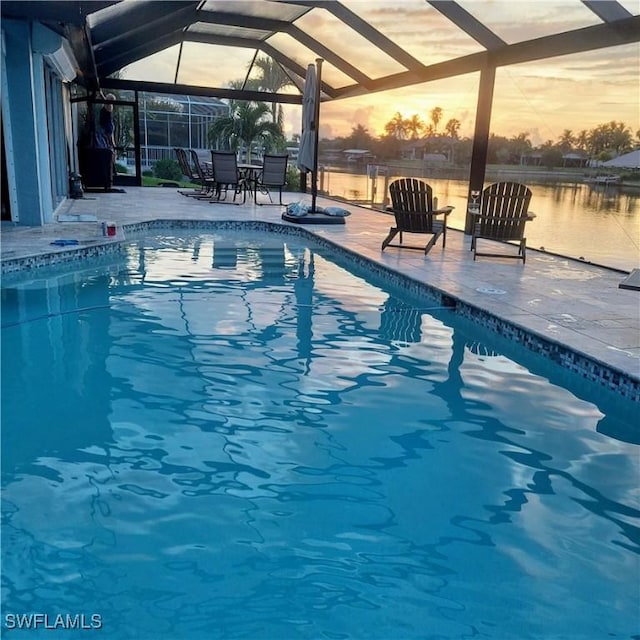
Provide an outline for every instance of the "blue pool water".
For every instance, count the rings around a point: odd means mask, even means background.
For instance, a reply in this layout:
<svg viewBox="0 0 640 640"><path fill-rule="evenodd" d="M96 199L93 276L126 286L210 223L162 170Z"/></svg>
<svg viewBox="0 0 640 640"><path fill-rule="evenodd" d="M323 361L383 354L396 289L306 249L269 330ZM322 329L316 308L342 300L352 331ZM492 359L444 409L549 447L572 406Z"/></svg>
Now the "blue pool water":
<svg viewBox="0 0 640 640"><path fill-rule="evenodd" d="M214 233L133 241L122 259L89 263L75 273L49 270L3 282L2 303L2 635L11 638L96 638L149 640L270 639L577 639L634 638L639 632L639 435L632 407L467 323L429 297L416 298L343 262L328 251L293 237Z"/></svg>

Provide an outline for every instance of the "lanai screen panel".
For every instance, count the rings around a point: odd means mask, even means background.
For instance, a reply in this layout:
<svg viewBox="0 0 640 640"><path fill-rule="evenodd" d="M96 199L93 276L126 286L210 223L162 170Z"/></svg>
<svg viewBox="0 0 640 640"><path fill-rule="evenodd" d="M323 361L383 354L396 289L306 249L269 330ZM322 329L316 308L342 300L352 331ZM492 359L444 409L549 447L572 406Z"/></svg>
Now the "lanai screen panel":
<svg viewBox="0 0 640 640"><path fill-rule="evenodd" d="M411 55L424 64L428 65L479 52L483 50L482 46L438 11L423 0L409 0L393 3L376 0L370 2L363 2L357 6L357 12L376 29L399 45Z"/></svg>

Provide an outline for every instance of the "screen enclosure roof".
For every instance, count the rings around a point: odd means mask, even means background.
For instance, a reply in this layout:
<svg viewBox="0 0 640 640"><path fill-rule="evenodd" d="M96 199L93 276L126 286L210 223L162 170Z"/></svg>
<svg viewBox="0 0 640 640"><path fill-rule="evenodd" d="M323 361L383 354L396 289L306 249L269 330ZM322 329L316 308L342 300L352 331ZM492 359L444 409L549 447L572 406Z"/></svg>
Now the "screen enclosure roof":
<svg viewBox="0 0 640 640"><path fill-rule="evenodd" d="M635 0L396 0L392 2L377 0L195 0L43 1L5 0L0 4L3 18L37 20L68 38L78 65L77 81L89 90L106 87L246 99L267 99L259 92L246 90L246 81L256 72L255 59L268 56L291 81L287 88L269 94L268 101L300 103L307 66L322 58L322 99L329 100L358 96L470 73L490 66L497 67L632 43L640 41L640 4Z"/></svg>

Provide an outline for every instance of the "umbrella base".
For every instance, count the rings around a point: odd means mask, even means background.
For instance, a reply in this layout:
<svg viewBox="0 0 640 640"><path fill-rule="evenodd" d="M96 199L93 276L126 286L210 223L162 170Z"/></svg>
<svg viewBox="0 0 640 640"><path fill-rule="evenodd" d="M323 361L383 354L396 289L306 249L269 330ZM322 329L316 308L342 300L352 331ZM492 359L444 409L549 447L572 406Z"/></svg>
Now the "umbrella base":
<svg viewBox="0 0 640 640"><path fill-rule="evenodd" d="M285 211L281 216L283 220L294 223L301 224L345 224L345 217L343 216L329 215L322 212L308 212L303 215L295 215Z"/></svg>

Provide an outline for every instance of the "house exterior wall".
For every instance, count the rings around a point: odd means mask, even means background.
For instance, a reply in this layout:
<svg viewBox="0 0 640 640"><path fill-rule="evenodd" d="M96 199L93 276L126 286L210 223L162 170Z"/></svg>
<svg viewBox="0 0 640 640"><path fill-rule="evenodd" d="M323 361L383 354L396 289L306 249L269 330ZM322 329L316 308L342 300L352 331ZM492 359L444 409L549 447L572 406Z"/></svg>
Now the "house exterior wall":
<svg viewBox="0 0 640 640"><path fill-rule="evenodd" d="M65 124L64 112L69 109L68 94L55 70L47 61L47 55L62 47L62 38L40 24L27 21L2 20L2 118L4 133L3 139L7 160L7 178L10 194L11 220L25 226L40 226L53 220L55 208L66 198L68 163L64 151L69 133Z"/></svg>

